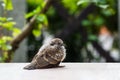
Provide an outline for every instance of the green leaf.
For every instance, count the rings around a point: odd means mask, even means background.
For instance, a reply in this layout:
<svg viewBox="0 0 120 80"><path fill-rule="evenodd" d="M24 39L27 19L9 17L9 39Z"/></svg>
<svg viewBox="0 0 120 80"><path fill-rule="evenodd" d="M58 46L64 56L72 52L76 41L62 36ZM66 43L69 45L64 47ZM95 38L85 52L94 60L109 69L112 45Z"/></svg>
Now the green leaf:
<svg viewBox="0 0 120 80"><path fill-rule="evenodd" d="M104 20L102 17L98 17L93 21L96 26L98 26L103 25L105 21Z"/></svg>
<svg viewBox="0 0 120 80"><path fill-rule="evenodd" d="M13 49L12 48L12 46L7 44L2 44L0 48L5 51Z"/></svg>
<svg viewBox="0 0 120 80"><path fill-rule="evenodd" d="M96 4L100 1L98 0L79 0L77 3L77 5L81 5L87 3L91 3L92 2Z"/></svg>
<svg viewBox="0 0 120 80"><path fill-rule="evenodd" d="M40 24L36 27L38 28L35 28L32 32L35 37L39 37L41 34L41 30L43 26L44 25Z"/></svg>
<svg viewBox="0 0 120 80"><path fill-rule="evenodd" d="M110 5L99 5L100 8L107 9L109 6Z"/></svg>
<svg viewBox="0 0 120 80"><path fill-rule="evenodd" d="M10 50L11 48L11 46L7 44L8 42L12 40L12 37L7 36L3 36L0 40L0 48L3 50Z"/></svg>
<svg viewBox="0 0 120 80"><path fill-rule="evenodd" d="M94 35L89 35L88 38L90 40L97 40L97 37Z"/></svg>
<svg viewBox="0 0 120 80"><path fill-rule="evenodd" d="M15 37L22 32L21 31L21 30L17 28L13 28L13 31L12 36Z"/></svg>
<svg viewBox="0 0 120 80"><path fill-rule="evenodd" d="M0 58L0 62L3 62L3 60L1 56Z"/></svg>
<svg viewBox="0 0 120 80"><path fill-rule="evenodd" d="M44 6L44 5L46 1L42 0L26 0L29 5L33 7L36 6L41 6L39 5L43 6Z"/></svg>
<svg viewBox="0 0 120 80"><path fill-rule="evenodd" d="M48 21L47 18L45 14L40 14L37 18L37 20L47 26L48 25Z"/></svg>
<svg viewBox="0 0 120 80"><path fill-rule="evenodd" d="M25 18L29 18L33 16L34 14L34 12L29 12L31 13L27 13L25 16Z"/></svg>
<svg viewBox="0 0 120 80"><path fill-rule="evenodd" d="M101 1L99 0L90 0L94 3L96 4Z"/></svg>
<svg viewBox="0 0 120 80"><path fill-rule="evenodd" d="M7 22L0 24L0 26L1 26L9 30L13 29L11 28L17 23L13 22Z"/></svg>
<svg viewBox="0 0 120 80"><path fill-rule="evenodd" d="M2 44L1 47L2 50L6 51L12 49L11 45L6 44Z"/></svg>
<svg viewBox="0 0 120 80"><path fill-rule="evenodd" d="M77 3L77 5L81 5L81 4L89 2L89 0L79 0Z"/></svg>
<svg viewBox="0 0 120 80"><path fill-rule="evenodd" d="M35 28L32 32L35 37L39 37L41 35L41 31L36 29Z"/></svg>
<svg viewBox="0 0 120 80"><path fill-rule="evenodd" d="M6 36L4 36L3 35L2 40L7 41L8 41L12 40L12 37Z"/></svg>
<svg viewBox="0 0 120 80"><path fill-rule="evenodd" d="M7 59L8 57L8 52L6 51L4 51L3 57L3 61Z"/></svg>
<svg viewBox="0 0 120 80"><path fill-rule="evenodd" d="M102 10L102 13L106 16L110 16L115 14L115 10L111 8L110 9Z"/></svg>
<svg viewBox="0 0 120 80"><path fill-rule="evenodd" d="M13 10L12 1L10 0L3 0L4 4L4 8L7 10Z"/></svg>
<svg viewBox="0 0 120 80"><path fill-rule="evenodd" d="M0 39L0 47L2 47L2 45L6 43L6 41L2 39Z"/></svg>
<svg viewBox="0 0 120 80"><path fill-rule="evenodd" d="M43 22L44 22L44 21L46 17L44 14L40 14L37 18L38 21Z"/></svg>
<svg viewBox="0 0 120 80"><path fill-rule="evenodd" d="M71 14L75 13L78 9L78 5L77 4L78 0L61 0L65 8L66 7L67 8L70 14Z"/></svg>
<svg viewBox="0 0 120 80"><path fill-rule="evenodd" d="M0 21L4 22L5 21L7 20L6 17L0 17Z"/></svg>
<svg viewBox="0 0 120 80"><path fill-rule="evenodd" d="M82 23L83 26L90 26L91 24L92 23L88 20L83 20Z"/></svg>
<svg viewBox="0 0 120 80"><path fill-rule="evenodd" d="M38 28L40 31L43 27L43 25L41 24L40 25L39 23Z"/></svg>
<svg viewBox="0 0 120 80"><path fill-rule="evenodd" d="M8 18L4 17L0 17L0 21L2 22L11 21L14 19L10 17Z"/></svg>
<svg viewBox="0 0 120 80"><path fill-rule="evenodd" d="M25 16L25 18L29 18L36 14L37 14L41 11L41 7L39 5L36 9L31 12L27 13Z"/></svg>

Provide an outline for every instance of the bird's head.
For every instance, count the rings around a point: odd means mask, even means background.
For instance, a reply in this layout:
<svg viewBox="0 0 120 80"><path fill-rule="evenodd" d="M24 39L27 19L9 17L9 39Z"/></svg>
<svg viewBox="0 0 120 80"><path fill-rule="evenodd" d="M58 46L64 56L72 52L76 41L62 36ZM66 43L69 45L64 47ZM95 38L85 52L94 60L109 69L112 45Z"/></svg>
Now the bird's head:
<svg viewBox="0 0 120 80"><path fill-rule="evenodd" d="M58 50L59 49L63 47L64 45L62 40L58 38L55 38L51 40L50 45L51 47Z"/></svg>

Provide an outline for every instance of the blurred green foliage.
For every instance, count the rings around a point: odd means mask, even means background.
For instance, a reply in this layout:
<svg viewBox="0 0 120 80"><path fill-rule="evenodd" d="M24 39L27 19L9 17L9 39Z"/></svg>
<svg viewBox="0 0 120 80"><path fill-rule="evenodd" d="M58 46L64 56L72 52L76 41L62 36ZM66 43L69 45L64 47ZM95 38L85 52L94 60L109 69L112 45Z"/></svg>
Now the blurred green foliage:
<svg viewBox="0 0 120 80"><path fill-rule="evenodd" d="M64 41L67 46L66 45L67 51L67 57L65 61L82 61L86 61L85 57L85 54L82 54L83 48L87 51L86 57L92 59L96 59L97 62L98 60L99 62L100 58L94 58L92 54L93 53L88 52L87 50L87 46L90 42L89 41L92 40L98 40L97 36L102 25L106 25L111 32L116 32L117 30L117 0L61 0L62 5L66 8L69 14L75 17L90 4L92 3L98 7L95 11L87 16L85 17L88 17L81 22L79 22L83 24L81 25L84 26L87 30L88 35L88 42L84 44L81 40L82 40L81 34L78 32L76 32L70 36L67 40L64 40ZM66 22L67 21L64 21L58 13L53 6L51 6L45 15L47 15L46 16L48 20L47 20L49 24L47 28L47 31L52 35L56 35L54 34L61 32L63 28L64 29ZM32 33L30 37L29 35L28 46L32 46L35 48L33 49L30 48L28 51L28 54L32 60L34 52L35 54L41 45L42 41L44 37L42 34L39 38L40 39L33 37ZM41 6L43 4L42 0L27 0L28 2L28 12L34 11L35 10ZM35 45L33 45L33 43L30 42L34 42ZM32 41L29 40L33 39L32 40ZM37 34L36 32L35 34ZM31 54L32 56L30 56ZM30 59L29 61L31 61Z"/></svg>
<svg viewBox="0 0 120 80"><path fill-rule="evenodd" d="M12 1L10 0L3 0L4 3L3 4L5 10L13 10Z"/></svg>
<svg viewBox="0 0 120 80"><path fill-rule="evenodd" d="M43 26L48 26L48 22L47 17L45 14L40 13L42 9L43 9L45 5L45 1L43 0L34 0L36 1L32 0L27 0L28 5L29 3L28 8L28 12L25 17L28 19L34 16L35 15L37 15L36 20L35 26L36 26L33 30L32 32L35 37L39 37L41 34L41 30ZM30 9L30 10L29 11L29 9Z"/></svg>
<svg viewBox="0 0 120 80"><path fill-rule="evenodd" d="M16 23L13 19L12 17L7 17L7 11L13 10L13 8L11 0L2 0L1 3L2 1L2 5L4 9L4 10L3 14L0 14L4 16L0 16L0 62L4 62L5 60L8 56L8 50L11 50L12 48L10 44L10 41L15 37L21 32L21 30L15 27L14 27Z"/></svg>
<svg viewBox="0 0 120 80"><path fill-rule="evenodd" d="M102 25L106 25L111 32L113 32L117 31L117 0L60 0L61 4L67 9L68 13L74 17L77 17L88 5L92 3L96 5L98 8L94 11L95 12L90 14L81 22L80 23L86 28L88 35L88 42L86 43L84 43L80 40L82 40L81 34L78 32L73 33L75 34L71 34L71 38L70 36L67 40L65 40L67 51L67 57L65 61L85 61L85 53L84 55L82 54L83 48L87 51L87 44L89 44L89 41L92 40L97 40L97 36L99 32L99 30ZM63 28L64 29L66 22L67 21L64 21L52 5L45 14L39 12L45 7L45 0L26 0L27 2L27 12L25 16L26 20L27 18L28 23L32 17L36 15L36 21L34 24L35 27L32 32L28 39L28 55L30 55L30 58L37 52L39 48L42 44L43 40L44 37L42 32L43 28L47 30L51 35L56 35L54 34L61 32ZM2 33L0 33L0 50L2 50L2 57L0 57L0 61L4 61L4 60L7 56L7 50L9 50L12 48L9 44L10 41L21 32L19 28L14 27L16 23L15 22L11 17L9 19L7 16L7 11L12 10L14 10L11 0L0 0L3 2L4 12L3 16L0 16L0 31L2 31L4 30L12 32L12 35L6 35ZM94 59L91 52L90 54L88 51L87 56L87 58ZM99 59L95 59L98 60L99 62Z"/></svg>

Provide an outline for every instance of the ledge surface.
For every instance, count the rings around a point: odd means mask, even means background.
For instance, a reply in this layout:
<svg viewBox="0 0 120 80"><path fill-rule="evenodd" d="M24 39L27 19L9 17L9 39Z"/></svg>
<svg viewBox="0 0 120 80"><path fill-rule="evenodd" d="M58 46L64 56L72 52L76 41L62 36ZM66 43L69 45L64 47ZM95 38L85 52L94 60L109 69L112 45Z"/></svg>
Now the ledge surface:
<svg viewBox="0 0 120 80"><path fill-rule="evenodd" d="M120 80L120 64L118 63L62 63L61 66L66 66L64 67L55 68L45 69L28 70L25 70L22 68L28 64L29 63L0 63L0 80Z"/></svg>

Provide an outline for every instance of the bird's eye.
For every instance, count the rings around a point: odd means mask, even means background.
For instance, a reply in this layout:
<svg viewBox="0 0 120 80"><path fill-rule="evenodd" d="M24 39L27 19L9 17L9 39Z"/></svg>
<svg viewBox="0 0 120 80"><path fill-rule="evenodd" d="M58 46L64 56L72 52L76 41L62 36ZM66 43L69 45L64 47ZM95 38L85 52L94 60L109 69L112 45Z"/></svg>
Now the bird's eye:
<svg viewBox="0 0 120 80"><path fill-rule="evenodd" d="M60 43L57 44L60 45Z"/></svg>
<svg viewBox="0 0 120 80"><path fill-rule="evenodd" d="M49 44L52 46L55 44L53 43Z"/></svg>
<svg viewBox="0 0 120 80"><path fill-rule="evenodd" d="M63 46L63 44L62 43L58 43L58 45Z"/></svg>

